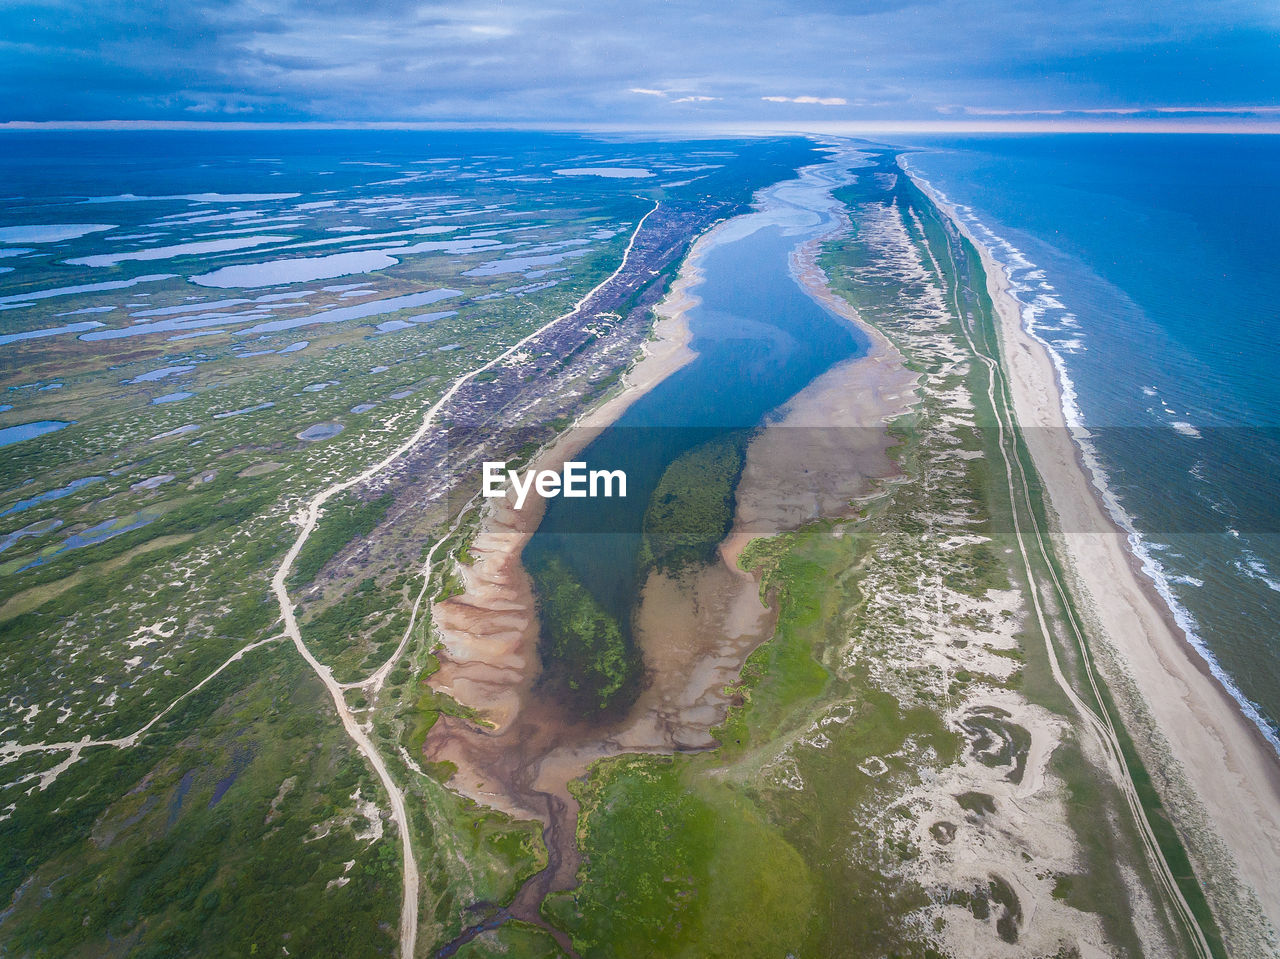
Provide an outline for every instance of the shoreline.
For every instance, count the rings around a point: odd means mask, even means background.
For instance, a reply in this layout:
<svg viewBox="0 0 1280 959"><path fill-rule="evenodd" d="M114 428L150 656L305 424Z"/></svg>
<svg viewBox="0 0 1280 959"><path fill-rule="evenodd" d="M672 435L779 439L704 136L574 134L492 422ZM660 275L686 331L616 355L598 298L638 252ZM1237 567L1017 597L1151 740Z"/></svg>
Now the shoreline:
<svg viewBox="0 0 1280 959"><path fill-rule="evenodd" d="M577 840L578 803L568 786L599 759L617 752L617 728L594 730L565 722L557 705L540 698L536 688L541 669L537 648L539 627L532 581L521 562L522 551L541 521L547 502L534 491L523 510L513 508L514 493L487 506L470 549L474 562L458 566L465 587L462 593L431 604L431 617L440 643L436 651L441 667L428 678L429 688L446 693L480 719L480 723L441 714L425 740L422 757L453 764L446 788L474 802L516 818L541 823L547 864L520 885L504 915L548 929L567 955L576 955L565 935L542 920L540 909L545 896L575 886L580 862ZM644 341L639 359L623 374L621 391L586 412L533 459L530 469L559 469L638 399L694 358L686 314L699 300L688 291L703 279L697 265L722 223L695 239L670 290L655 307L654 339ZM449 945L460 946L483 927L471 926ZM664 743L635 743L632 752L658 751Z"/></svg>
<svg viewBox="0 0 1280 959"><path fill-rule="evenodd" d="M945 200L917 176L906 173L979 252L998 321L996 325L1017 424L1030 451L1057 525L1054 538L1061 544L1076 596L1086 608L1164 739L1192 794L1209 814L1214 834L1232 855L1237 879L1250 886L1273 929L1280 929L1280 767L1272 745L1213 674L1207 661L1191 646L1129 545L1128 537L1106 509L1066 421L1060 375L1047 348L1023 325L1021 305L1010 289L1006 271ZM1210 882L1203 859L1197 865L1207 886ZM1175 796L1164 795L1165 803L1175 805ZM1098 534L1065 530L1106 530ZM1084 520L1065 524L1064 517ZM1178 816L1181 828L1190 826Z"/></svg>
<svg viewBox="0 0 1280 959"><path fill-rule="evenodd" d="M1172 591L1172 575L1156 556L1162 544L1150 541L1136 526L1133 518L1114 495L1106 468L1092 443L1079 406L1075 387L1062 354L1037 332L1035 325L1024 319L1023 324L1028 335L1048 354L1058 386L1064 420L1077 448L1079 467L1091 480L1102 508L1110 521L1105 528L1118 527L1127 538L1135 572L1144 579L1172 629L1181 634L1194 652L1198 667L1218 683L1280 761L1280 731L1263 714L1260 706L1245 694L1211 648L1198 633L1199 627L1193 615ZM912 173L904 156L902 167L912 179L960 228L979 250L989 255L1021 313L1027 308L1012 290L1013 280L987 244L975 238L956 208L922 176ZM989 230L979 221L977 226L998 242L1007 242ZM1190 424L1173 424L1174 430Z"/></svg>
<svg viewBox="0 0 1280 959"><path fill-rule="evenodd" d="M462 569L465 592L434 605L432 613L443 641L441 669L432 676L431 686L482 712L495 726L491 738L510 728L534 702L532 692L540 671L536 649L538 629L532 583L521 561L522 551L541 523L546 501L532 490L521 511L513 508L512 498L491 501L470 551L479 561ZM641 356L622 377L623 390L583 414L529 464L529 470L558 470L627 411L631 405L697 356L689 345L692 336L686 314L701 302L693 291L703 280L702 261L713 249L765 224L778 213L756 207L715 225L694 240L669 291L655 307L654 339L644 342ZM663 731L631 714L604 731L623 752L671 751L674 722ZM469 784L464 765L442 735L435 744L436 759L450 759L460 768L451 785L475 799L493 805L500 796L480 786L486 778L476 775ZM813 179L831 160L798 170L799 180ZM840 221L812 242L822 243L848 224ZM531 808L497 804L511 814L533 815ZM710 742L705 732L694 737L704 748ZM876 333L858 324L874 345ZM796 275L796 282L812 296L814 292ZM797 181L785 180L768 189L782 187Z"/></svg>
<svg viewBox="0 0 1280 959"><path fill-rule="evenodd" d="M532 489L523 509L514 509L512 492L506 499L491 501L470 550L477 561L460 568L465 586L464 593L433 604L432 617L442 641L440 669L428 680L431 686L481 713L493 726L486 739L497 737L512 729L531 702L531 692L541 671L536 650L538 627L531 581L521 562L522 551L540 524L547 502ZM558 470L627 411L632 404L695 358L686 314L701 301L690 291L703 281L700 262L730 219L715 226L694 240L669 291L654 308L659 317L638 358L622 377L622 389L599 405L586 411L530 462L529 470ZM432 758L452 760L458 768L449 786L472 799L514 816L548 822L548 813L484 787L492 780L466 760L466 735L462 727L445 737L428 738L427 746ZM568 791L556 790L562 802L574 802Z"/></svg>

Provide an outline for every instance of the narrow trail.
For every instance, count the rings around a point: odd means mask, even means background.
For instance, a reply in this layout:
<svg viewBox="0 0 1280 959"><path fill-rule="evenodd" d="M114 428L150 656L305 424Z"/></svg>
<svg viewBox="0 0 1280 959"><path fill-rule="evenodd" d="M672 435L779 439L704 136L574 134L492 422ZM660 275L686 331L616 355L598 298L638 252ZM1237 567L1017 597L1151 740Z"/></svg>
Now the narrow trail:
<svg viewBox="0 0 1280 959"><path fill-rule="evenodd" d="M418 620L422 605L427 595L430 584L430 575L437 550L455 534L470 511L478 501L478 494L462 507L451 526L431 546L420 569L422 585L411 608L410 618L399 643L388 659L376 670L364 679L339 684L343 690L363 690L372 706L387 677L407 648Z"/></svg>
<svg viewBox="0 0 1280 959"><path fill-rule="evenodd" d="M272 636L249 644L239 649L202 680L176 697L142 726L129 735L115 738L93 740L86 734L81 740L34 744L0 743L0 766L24 755L43 752L69 751L71 755L62 763L50 770L33 774L17 781L22 782L32 778L39 778L42 791L52 784L58 775L79 759L81 752L87 748L106 747L121 749L134 747L150 729L181 702L197 692L247 653L277 640L285 638L285 633L278 633Z"/></svg>
<svg viewBox="0 0 1280 959"><path fill-rule="evenodd" d="M295 607L287 591L286 580L304 544L317 527L324 506L331 498L380 474L419 443L436 422L442 410L467 383L505 361L549 329L577 314L588 302L625 270L643 225L661 206L656 200L652 208L638 221L616 270L579 299L570 310L545 323L485 363L458 377L427 411L415 432L387 455L352 478L334 484L317 493L295 517L301 529L270 583L280 607L285 633L328 690L345 731L372 766L388 796L393 818L400 836L403 862L402 905L399 931L401 959L412 959L416 952L420 877L414 852L404 794L391 775L382 756L345 701L345 689L363 686L377 693L407 646L412 632L412 621L393 656L361 684L338 684L328 666L318 660L305 643L295 615ZM424 584L414 605L414 620L426 593L435 552L447 536L433 546L423 567Z"/></svg>
<svg viewBox="0 0 1280 959"><path fill-rule="evenodd" d="M1152 869L1200 959L1211 959L1211 949L1195 916L1178 885L1144 809L1109 713L1106 711L1085 636L1066 587L1050 559L1044 531L1032 503L1028 478L1021 458L1010 451L1017 428L1012 416L1009 387L998 359L978 347L960 298L958 265L949 242L945 248L955 282L949 285L936 259L918 215L912 210L912 217L941 286L950 291L957 319L970 350L984 365L988 373L987 394L996 419L998 441L1010 499L1013 528L1039 629L1042 634L1053 678L1102 745L1112 776L1123 794L1146 850ZM1030 552L1038 553L1080 654L1085 675L1100 711L1096 711L1083 700L1063 673L1038 588ZM1034 536L1033 551L1029 551L1019 509L1024 507Z"/></svg>

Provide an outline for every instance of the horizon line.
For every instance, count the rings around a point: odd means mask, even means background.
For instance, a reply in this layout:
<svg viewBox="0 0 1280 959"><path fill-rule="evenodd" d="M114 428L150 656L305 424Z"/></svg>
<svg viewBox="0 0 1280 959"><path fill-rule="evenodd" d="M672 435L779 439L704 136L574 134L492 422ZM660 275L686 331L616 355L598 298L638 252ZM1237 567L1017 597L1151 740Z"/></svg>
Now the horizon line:
<svg viewBox="0 0 1280 959"><path fill-rule="evenodd" d="M1077 133L1118 133L1280 135L1280 120L1243 121L1236 119L1218 121L1136 118L1107 121L1075 119L1051 120L818 121L791 123L756 121L736 123L721 121L706 124L608 123L563 123L548 121L411 121L153 120L121 119L105 120L0 120L0 132L91 132L166 131L183 132L322 131L470 131L553 132L591 134L670 134L721 136L816 135L849 136L872 136L890 134Z"/></svg>

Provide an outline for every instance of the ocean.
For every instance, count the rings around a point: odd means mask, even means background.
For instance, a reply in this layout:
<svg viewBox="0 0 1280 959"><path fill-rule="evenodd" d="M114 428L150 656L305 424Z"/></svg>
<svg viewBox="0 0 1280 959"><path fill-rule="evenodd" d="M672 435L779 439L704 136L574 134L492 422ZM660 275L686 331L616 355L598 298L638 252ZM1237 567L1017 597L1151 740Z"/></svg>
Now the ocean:
<svg viewBox="0 0 1280 959"><path fill-rule="evenodd" d="M1050 348L1063 383L1065 411L1112 515L1128 533L1130 545L1191 644L1267 738L1280 751L1280 359L1274 332L1280 313L1280 276L1276 232L1280 217L1280 138L1263 136L1124 135L1021 136L917 141L904 162L950 201L1004 267L1023 308L1024 323Z"/></svg>

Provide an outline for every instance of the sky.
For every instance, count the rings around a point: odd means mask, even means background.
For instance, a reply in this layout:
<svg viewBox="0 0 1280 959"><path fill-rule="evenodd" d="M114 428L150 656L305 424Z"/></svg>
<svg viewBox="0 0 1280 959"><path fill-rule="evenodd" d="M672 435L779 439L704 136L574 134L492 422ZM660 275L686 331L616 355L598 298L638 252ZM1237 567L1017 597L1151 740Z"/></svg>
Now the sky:
<svg viewBox="0 0 1280 959"><path fill-rule="evenodd" d="M5 0L0 6L0 124L94 121L486 125L576 128L838 128L842 125L1002 128L1024 124L1280 124L1280 3L1236 0L922 0L653 0L413 2L406 0Z"/></svg>

